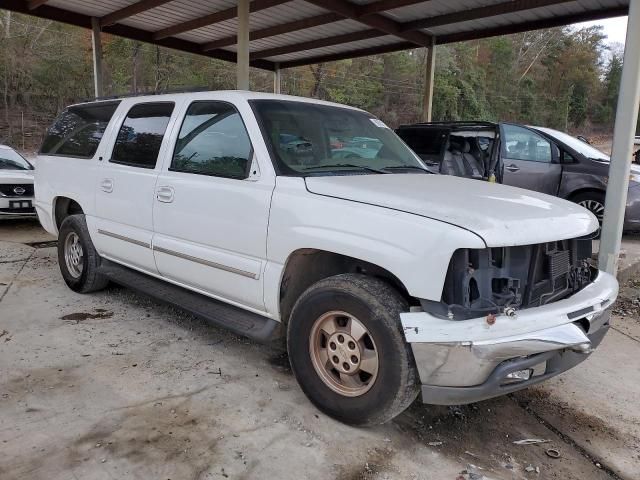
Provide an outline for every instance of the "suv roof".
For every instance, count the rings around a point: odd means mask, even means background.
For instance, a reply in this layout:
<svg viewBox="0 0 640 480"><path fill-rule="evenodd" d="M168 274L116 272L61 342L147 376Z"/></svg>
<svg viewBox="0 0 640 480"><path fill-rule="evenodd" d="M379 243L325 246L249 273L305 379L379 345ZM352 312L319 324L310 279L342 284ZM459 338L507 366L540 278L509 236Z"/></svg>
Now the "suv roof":
<svg viewBox="0 0 640 480"><path fill-rule="evenodd" d="M195 91L175 93L128 95L109 97L105 97L90 101L85 101L70 105L70 107L102 103L109 103L130 98L134 98L136 102L140 102L144 101L155 102L166 100L187 98L200 99L210 99L213 94L217 97L222 97L251 100L279 100L294 101L345 108L362 111L358 108L332 102L304 97L269 93L256 92L240 90L208 90L204 91Z"/></svg>

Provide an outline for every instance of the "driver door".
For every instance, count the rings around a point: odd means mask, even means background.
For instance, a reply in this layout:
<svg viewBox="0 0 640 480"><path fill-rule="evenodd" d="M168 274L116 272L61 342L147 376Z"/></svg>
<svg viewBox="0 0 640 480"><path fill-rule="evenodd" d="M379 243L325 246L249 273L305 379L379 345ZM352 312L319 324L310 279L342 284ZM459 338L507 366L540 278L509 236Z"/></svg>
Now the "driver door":
<svg viewBox="0 0 640 480"><path fill-rule="evenodd" d="M510 124L501 124L500 128L501 132L502 183L557 196L561 178L562 168L559 162L557 147L544 137L530 129L521 126Z"/></svg>

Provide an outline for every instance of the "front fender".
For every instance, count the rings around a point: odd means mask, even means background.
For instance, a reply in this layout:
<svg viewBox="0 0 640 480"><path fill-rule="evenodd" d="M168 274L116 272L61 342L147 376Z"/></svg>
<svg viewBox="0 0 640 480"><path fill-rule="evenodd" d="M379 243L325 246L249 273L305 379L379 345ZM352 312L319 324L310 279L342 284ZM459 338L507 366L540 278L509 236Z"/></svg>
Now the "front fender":
<svg viewBox="0 0 640 480"><path fill-rule="evenodd" d="M410 295L419 298L440 300L448 265L453 252L459 248L485 248L485 244L480 237L464 229L442 222L416 215L346 200L312 194L307 191L302 178L278 177L271 208L267 246L267 268L265 272L265 301L269 310L278 304L279 280L287 260L292 253L301 249L316 249L356 258L378 266L388 271L400 280Z"/></svg>

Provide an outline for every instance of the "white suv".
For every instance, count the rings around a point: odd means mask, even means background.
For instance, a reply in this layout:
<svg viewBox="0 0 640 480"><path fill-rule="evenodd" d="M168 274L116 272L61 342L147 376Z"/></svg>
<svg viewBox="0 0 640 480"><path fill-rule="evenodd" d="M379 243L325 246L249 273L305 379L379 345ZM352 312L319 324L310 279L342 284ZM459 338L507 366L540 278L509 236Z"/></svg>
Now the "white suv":
<svg viewBox="0 0 640 480"><path fill-rule="evenodd" d="M310 99L247 92L227 91L136 97L71 105L50 129L40 152L36 177L36 207L41 222L50 233L58 235L59 267L69 288L82 293L101 289L111 280L155 296L234 331L265 342L285 337L292 370L305 393L321 410L347 423L363 425L387 421L405 409L421 390L423 402L437 404L469 403L520 389L560 373L584 360L608 330L609 311L619 289L615 278L590 266L591 241L581 239L598 229L597 218L581 207L554 197L505 186L428 173L418 157L382 122L362 110Z"/></svg>
<svg viewBox="0 0 640 480"><path fill-rule="evenodd" d="M0 145L0 218L12 217L35 216L35 211L33 203L34 197L34 184L33 166L23 157L12 148L4 145Z"/></svg>

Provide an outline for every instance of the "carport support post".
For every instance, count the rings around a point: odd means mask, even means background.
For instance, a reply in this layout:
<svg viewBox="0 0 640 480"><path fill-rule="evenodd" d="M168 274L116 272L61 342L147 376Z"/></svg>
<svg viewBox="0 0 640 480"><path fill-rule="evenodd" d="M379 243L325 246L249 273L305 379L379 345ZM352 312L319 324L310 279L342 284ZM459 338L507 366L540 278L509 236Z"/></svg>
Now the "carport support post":
<svg viewBox="0 0 640 480"><path fill-rule="evenodd" d="M238 22L237 43L237 90L249 90L249 18L250 14L249 5L249 0L238 0L237 7Z"/></svg>
<svg viewBox="0 0 640 480"><path fill-rule="evenodd" d="M103 69L102 60L103 56L102 54L101 31L100 22L98 18L92 16L91 20L92 28L92 43L93 63L94 85L95 98L101 97L104 95L103 88Z"/></svg>
<svg viewBox="0 0 640 480"><path fill-rule="evenodd" d="M621 242L633 148L633 144L640 102L640 54L637 49L640 44L640 0L630 0L623 69L617 106L608 183L605 201L605 208L599 253L599 268L614 275L617 273L617 265Z"/></svg>
<svg viewBox="0 0 640 480"><path fill-rule="evenodd" d="M435 68L435 48L436 44L434 35L431 38L431 46L427 50L425 62L425 73L424 96L423 103L422 122L430 122L432 119L432 106Z"/></svg>
<svg viewBox="0 0 640 480"><path fill-rule="evenodd" d="M276 94L280 94L281 92L281 73L279 63L275 63L274 74L274 93Z"/></svg>

